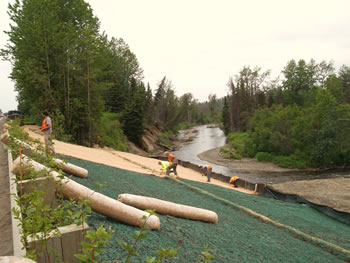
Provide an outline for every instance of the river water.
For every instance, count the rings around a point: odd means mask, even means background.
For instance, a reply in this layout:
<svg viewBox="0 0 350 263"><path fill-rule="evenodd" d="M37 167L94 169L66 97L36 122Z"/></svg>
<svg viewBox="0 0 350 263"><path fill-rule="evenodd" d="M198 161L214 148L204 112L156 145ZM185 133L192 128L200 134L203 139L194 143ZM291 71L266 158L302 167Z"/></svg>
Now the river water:
<svg viewBox="0 0 350 263"><path fill-rule="evenodd" d="M198 154L224 145L226 141L226 137L221 129L217 128L209 128L205 125L192 128L198 130L197 136L190 142L182 147L178 150L173 152L179 160L187 161L196 165L210 164L213 168L213 172L219 173L229 177L238 176L243 179L252 183L272 184L300 180L307 180L331 178L342 177L350 177L349 172L329 172L325 173L305 172L300 171L294 172L258 172L252 171L242 172L219 165L204 161L203 161L198 158ZM184 130L179 133L179 138L183 137L187 130Z"/></svg>

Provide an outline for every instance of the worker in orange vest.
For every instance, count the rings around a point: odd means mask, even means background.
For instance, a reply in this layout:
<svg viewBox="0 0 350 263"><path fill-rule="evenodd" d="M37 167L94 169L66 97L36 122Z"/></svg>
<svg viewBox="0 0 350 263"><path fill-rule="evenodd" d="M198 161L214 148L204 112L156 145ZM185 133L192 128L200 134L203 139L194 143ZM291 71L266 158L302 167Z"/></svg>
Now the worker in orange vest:
<svg viewBox="0 0 350 263"><path fill-rule="evenodd" d="M238 176L234 176L230 178L229 182L231 185L232 183L235 188L237 187L237 182L239 178Z"/></svg>
<svg viewBox="0 0 350 263"><path fill-rule="evenodd" d="M170 171L172 168L174 173L178 178L177 170L176 170L178 163L178 161L175 155L168 153L170 152L165 152L164 155L167 156L168 160L170 164L166 169L166 175L168 175L169 177Z"/></svg>
<svg viewBox="0 0 350 263"><path fill-rule="evenodd" d="M44 119L43 119L41 128L39 129L43 132L44 136L45 144L47 153L48 149L54 154L56 154L55 149L53 145L51 136L52 134L52 121L50 117L49 116L47 111L42 111L41 114Z"/></svg>
<svg viewBox="0 0 350 263"><path fill-rule="evenodd" d="M212 167L209 165L206 165L198 167L203 171L203 172L202 176L207 176L207 182L210 182L210 179L212 171Z"/></svg>

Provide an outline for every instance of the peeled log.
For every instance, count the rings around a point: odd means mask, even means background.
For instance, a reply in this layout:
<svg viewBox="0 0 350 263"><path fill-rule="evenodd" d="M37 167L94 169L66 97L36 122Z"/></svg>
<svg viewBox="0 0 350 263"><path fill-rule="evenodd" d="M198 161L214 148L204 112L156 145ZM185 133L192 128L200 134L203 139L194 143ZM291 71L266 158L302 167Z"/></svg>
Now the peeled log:
<svg viewBox="0 0 350 263"><path fill-rule="evenodd" d="M55 162L57 167L67 173L70 174L80 177L85 178L88 176L88 170L85 169L81 167L77 166L73 164L68 163L56 158L54 161Z"/></svg>
<svg viewBox="0 0 350 263"><path fill-rule="evenodd" d="M88 170L85 169L76 165L65 162L64 161L57 158L53 160L58 168L69 174L80 177L85 178L88 176ZM32 151L41 154L45 154L38 150L34 147L16 138L14 140L22 147L28 151L24 153L27 154L31 154ZM2 141L6 144L8 144L9 132L5 132L1 137L1 141ZM3 136L4 134L4 142L3 140Z"/></svg>
<svg viewBox="0 0 350 263"><path fill-rule="evenodd" d="M213 223L217 223L218 217L216 213L212 211L195 207L184 205L179 204L158 199L149 197L140 196L129 194L122 194L118 196L118 200L123 203L132 206L136 207L140 209L150 209L154 210L158 213L162 214L166 214L174 216L179 217L207 222Z"/></svg>
<svg viewBox="0 0 350 263"><path fill-rule="evenodd" d="M160 222L159 218L146 212L120 202L116 200L94 191L70 179L65 177L61 179L59 173L52 171L48 174L53 177L55 181L62 182L56 186L57 190L62 193L65 198L79 201L79 197L85 200L90 200L90 206L94 211L102 214L114 219L116 219L124 223L132 225L141 226L145 225L152 229L160 229ZM48 168L41 164L30 159L22 154L22 165L33 167L34 171L48 170ZM16 174L20 173L21 163L19 156L13 163L12 172ZM145 222L144 217L148 218Z"/></svg>

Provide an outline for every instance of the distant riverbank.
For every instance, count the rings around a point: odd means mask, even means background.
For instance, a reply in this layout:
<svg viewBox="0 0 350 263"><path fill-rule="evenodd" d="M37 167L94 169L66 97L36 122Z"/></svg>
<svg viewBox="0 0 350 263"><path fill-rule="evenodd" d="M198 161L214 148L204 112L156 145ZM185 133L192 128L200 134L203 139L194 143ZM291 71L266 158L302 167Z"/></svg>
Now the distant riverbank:
<svg viewBox="0 0 350 263"><path fill-rule="evenodd" d="M266 162L260 162L255 159L244 158L241 160L237 160L224 158L220 152L220 148L225 147L219 147L200 153L198 156L201 160L227 167L227 168L234 169L240 172L250 172L248 173L255 172L295 172L300 170L295 169L283 168L278 166L272 163Z"/></svg>

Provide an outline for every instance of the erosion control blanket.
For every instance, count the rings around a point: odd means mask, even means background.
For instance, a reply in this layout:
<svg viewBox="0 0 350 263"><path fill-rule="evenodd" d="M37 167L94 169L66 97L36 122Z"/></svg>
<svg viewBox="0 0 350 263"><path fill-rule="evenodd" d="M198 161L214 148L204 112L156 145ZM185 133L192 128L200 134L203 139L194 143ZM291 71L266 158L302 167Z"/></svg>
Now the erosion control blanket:
<svg viewBox="0 0 350 263"><path fill-rule="evenodd" d="M82 198L90 201L91 208L95 211L99 213L118 220L127 224L139 226L147 225L151 229L160 229L160 221L158 217L138 209L124 204L116 200L102 194L94 191L66 177L62 179L58 173L52 170L49 174L52 176L54 180L60 182L57 186L57 190L62 193L65 198L78 200ZM48 170L48 168L41 164L30 159L23 155L22 161L19 156L14 162L12 172L15 174L19 174L22 165L31 166L35 171ZM147 216L147 222L142 218Z"/></svg>
<svg viewBox="0 0 350 263"><path fill-rule="evenodd" d="M118 200L123 203L141 209L150 209L155 210L156 213L165 214L189 219L196 220L213 223L217 223L218 217L216 213L212 211L196 207L179 204L158 199L154 198L136 195L128 194L121 194L118 196Z"/></svg>

